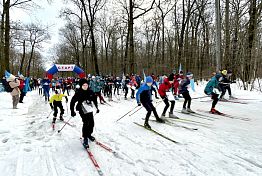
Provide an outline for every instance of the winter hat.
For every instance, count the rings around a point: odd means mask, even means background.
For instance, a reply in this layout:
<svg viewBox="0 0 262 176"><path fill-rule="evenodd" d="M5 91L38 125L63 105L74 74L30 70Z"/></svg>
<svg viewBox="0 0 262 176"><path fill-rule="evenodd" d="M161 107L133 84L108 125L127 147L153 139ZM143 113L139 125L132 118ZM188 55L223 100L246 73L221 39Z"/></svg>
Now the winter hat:
<svg viewBox="0 0 262 176"><path fill-rule="evenodd" d="M224 75L227 75L227 70L223 70L221 73Z"/></svg>
<svg viewBox="0 0 262 176"><path fill-rule="evenodd" d="M152 83L153 81L153 80L151 76L147 76L146 79L146 83Z"/></svg>
<svg viewBox="0 0 262 176"><path fill-rule="evenodd" d="M168 81L173 81L174 79L174 74L172 72L168 77Z"/></svg>
<svg viewBox="0 0 262 176"><path fill-rule="evenodd" d="M188 77L193 77L193 76L192 72L189 72L185 75Z"/></svg>
<svg viewBox="0 0 262 176"><path fill-rule="evenodd" d="M89 83L88 80L87 80L83 78L84 79L80 79L79 84L81 88L83 84L87 83L88 84Z"/></svg>
<svg viewBox="0 0 262 176"><path fill-rule="evenodd" d="M6 80L7 82L14 81L16 77L12 74L6 71L5 70L5 74Z"/></svg>

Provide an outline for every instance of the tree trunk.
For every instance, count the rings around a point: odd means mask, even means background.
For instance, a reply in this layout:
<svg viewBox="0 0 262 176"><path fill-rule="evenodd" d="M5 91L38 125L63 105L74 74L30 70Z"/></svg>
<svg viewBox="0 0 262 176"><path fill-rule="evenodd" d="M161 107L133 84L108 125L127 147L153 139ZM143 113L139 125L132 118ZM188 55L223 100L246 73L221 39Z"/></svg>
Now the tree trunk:
<svg viewBox="0 0 262 176"><path fill-rule="evenodd" d="M10 45L10 40L9 42L10 34L10 18L9 14L10 0L7 0L5 3L4 7L5 17L5 22L4 43L4 70L10 71L9 65Z"/></svg>
<svg viewBox="0 0 262 176"><path fill-rule="evenodd" d="M26 52L25 43L25 39L23 42L23 50L21 62L19 70L22 74L22 72L25 58L25 50Z"/></svg>
<svg viewBox="0 0 262 176"><path fill-rule="evenodd" d="M225 67L227 70L230 66L230 58L231 60L230 55L230 33L229 18L229 0L226 0L225 11L225 53L224 57L223 61L224 60Z"/></svg>

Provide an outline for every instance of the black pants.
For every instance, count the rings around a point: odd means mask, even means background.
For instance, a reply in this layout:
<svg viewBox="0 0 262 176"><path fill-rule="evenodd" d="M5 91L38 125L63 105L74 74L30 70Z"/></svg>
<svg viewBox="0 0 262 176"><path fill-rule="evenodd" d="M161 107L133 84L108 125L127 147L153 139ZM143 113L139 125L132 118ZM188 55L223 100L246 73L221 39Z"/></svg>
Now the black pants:
<svg viewBox="0 0 262 176"><path fill-rule="evenodd" d="M60 101L55 101L53 102L54 108L54 115L53 113L54 117L57 117L58 111L58 107L60 110L60 115L61 117L64 113L64 110L62 104L62 102Z"/></svg>
<svg viewBox="0 0 262 176"><path fill-rule="evenodd" d="M43 93L43 89L41 88L39 88L39 95L42 95Z"/></svg>
<svg viewBox="0 0 262 176"><path fill-rule="evenodd" d="M131 98L135 98L134 93L135 95L135 90L131 88Z"/></svg>
<svg viewBox="0 0 262 176"><path fill-rule="evenodd" d="M152 111L153 111L153 113L157 120L158 118L159 120L159 117L157 113L156 109L153 105L152 102L148 102L144 103L142 101L142 104L147 111L145 122L146 123L148 123L148 121Z"/></svg>
<svg viewBox="0 0 262 176"><path fill-rule="evenodd" d="M80 115L82 119L83 124L82 131L82 137L85 139L91 136L92 132L93 134L94 122L93 114L92 112L90 113L85 114L82 112L80 112Z"/></svg>
<svg viewBox="0 0 262 176"><path fill-rule="evenodd" d="M157 97L157 92L155 88L156 87L151 86L151 95L153 91L155 94L156 99Z"/></svg>
<svg viewBox="0 0 262 176"><path fill-rule="evenodd" d="M65 89L67 91L67 95L70 96L69 93L69 88L67 87L66 86L63 90L63 95L65 93Z"/></svg>
<svg viewBox="0 0 262 176"><path fill-rule="evenodd" d="M26 94L26 93L21 90L21 92L19 102L22 103L23 101L23 99Z"/></svg>
<svg viewBox="0 0 262 176"><path fill-rule="evenodd" d="M183 93L182 93L184 100L183 108L186 108L186 104L188 109L189 107L190 109L191 103L191 97L189 93L190 92L185 92Z"/></svg>
<svg viewBox="0 0 262 176"><path fill-rule="evenodd" d="M231 90L230 85L221 85L221 88L222 92L220 96L221 99L225 94L227 89L228 91L229 96L231 96Z"/></svg>
<svg viewBox="0 0 262 176"><path fill-rule="evenodd" d="M218 97L219 95L212 92L211 95L212 100L213 98L212 107L212 108L216 108L215 107L218 101Z"/></svg>
<svg viewBox="0 0 262 176"><path fill-rule="evenodd" d="M126 86L124 86L125 96L126 99L127 97L128 91L128 87Z"/></svg>
<svg viewBox="0 0 262 176"><path fill-rule="evenodd" d="M165 115L167 110L169 107L170 106L169 101L167 97L161 97L163 100L165 104L165 105L162 115ZM175 104L175 101L170 101L171 103L170 113L173 113L174 108Z"/></svg>
<svg viewBox="0 0 262 176"><path fill-rule="evenodd" d="M117 89L117 95L119 95L119 91L120 85L118 84L116 84L114 90L114 95Z"/></svg>

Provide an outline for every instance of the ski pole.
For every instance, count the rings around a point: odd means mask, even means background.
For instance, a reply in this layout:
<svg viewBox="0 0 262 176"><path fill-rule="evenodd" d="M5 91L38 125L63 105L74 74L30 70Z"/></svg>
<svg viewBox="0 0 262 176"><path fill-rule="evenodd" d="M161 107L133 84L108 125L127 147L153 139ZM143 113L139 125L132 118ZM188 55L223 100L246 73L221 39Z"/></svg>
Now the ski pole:
<svg viewBox="0 0 262 176"><path fill-rule="evenodd" d="M48 115L47 118L49 118L49 117L53 111L52 109L51 111Z"/></svg>
<svg viewBox="0 0 262 176"><path fill-rule="evenodd" d="M68 116L68 104L66 102L67 114Z"/></svg>
<svg viewBox="0 0 262 176"><path fill-rule="evenodd" d="M128 114L134 110L138 107L140 106L136 106L136 107L132 109L118 119L115 121L117 122Z"/></svg>
<svg viewBox="0 0 262 176"><path fill-rule="evenodd" d="M72 120L70 119L74 117L71 116L68 121L64 124L60 130L58 130L58 132L59 134L68 123L69 125L69 121Z"/></svg>
<svg viewBox="0 0 262 176"><path fill-rule="evenodd" d="M137 112L141 109L142 109L142 106L135 111L128 115L131 116Z"/></svg>

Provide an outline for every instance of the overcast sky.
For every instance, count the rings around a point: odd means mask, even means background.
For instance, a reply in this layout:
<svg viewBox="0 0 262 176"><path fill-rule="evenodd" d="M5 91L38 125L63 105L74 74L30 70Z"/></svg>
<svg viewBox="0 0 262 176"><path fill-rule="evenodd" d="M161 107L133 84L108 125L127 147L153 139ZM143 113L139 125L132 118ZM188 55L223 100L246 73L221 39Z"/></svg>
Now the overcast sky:
<svg viewBox="0 0 262 176"><path fill-rule="evenodd" d="M10 18L14 21L20 21L26 24L29 23L34 22L32 23L39 21L41 24L51 26L49 30L51 37L50 43L46 44L43 45L42 55L47 58L50 58L51 56L48 49L52 48L55 43L58 43L59 40L58 29L64 26L64 21L62 20L58 17L60 9L64 7L63 3L61 1L63 0L54 0L51 5L47 3L47 0L39 0L38 4L42 6L42 9L36 9L29 12L30 11L25 11L21 9L16 8L12 8L10 12ZM47 63L46 67L50 67L51 63Z"/></svg>

